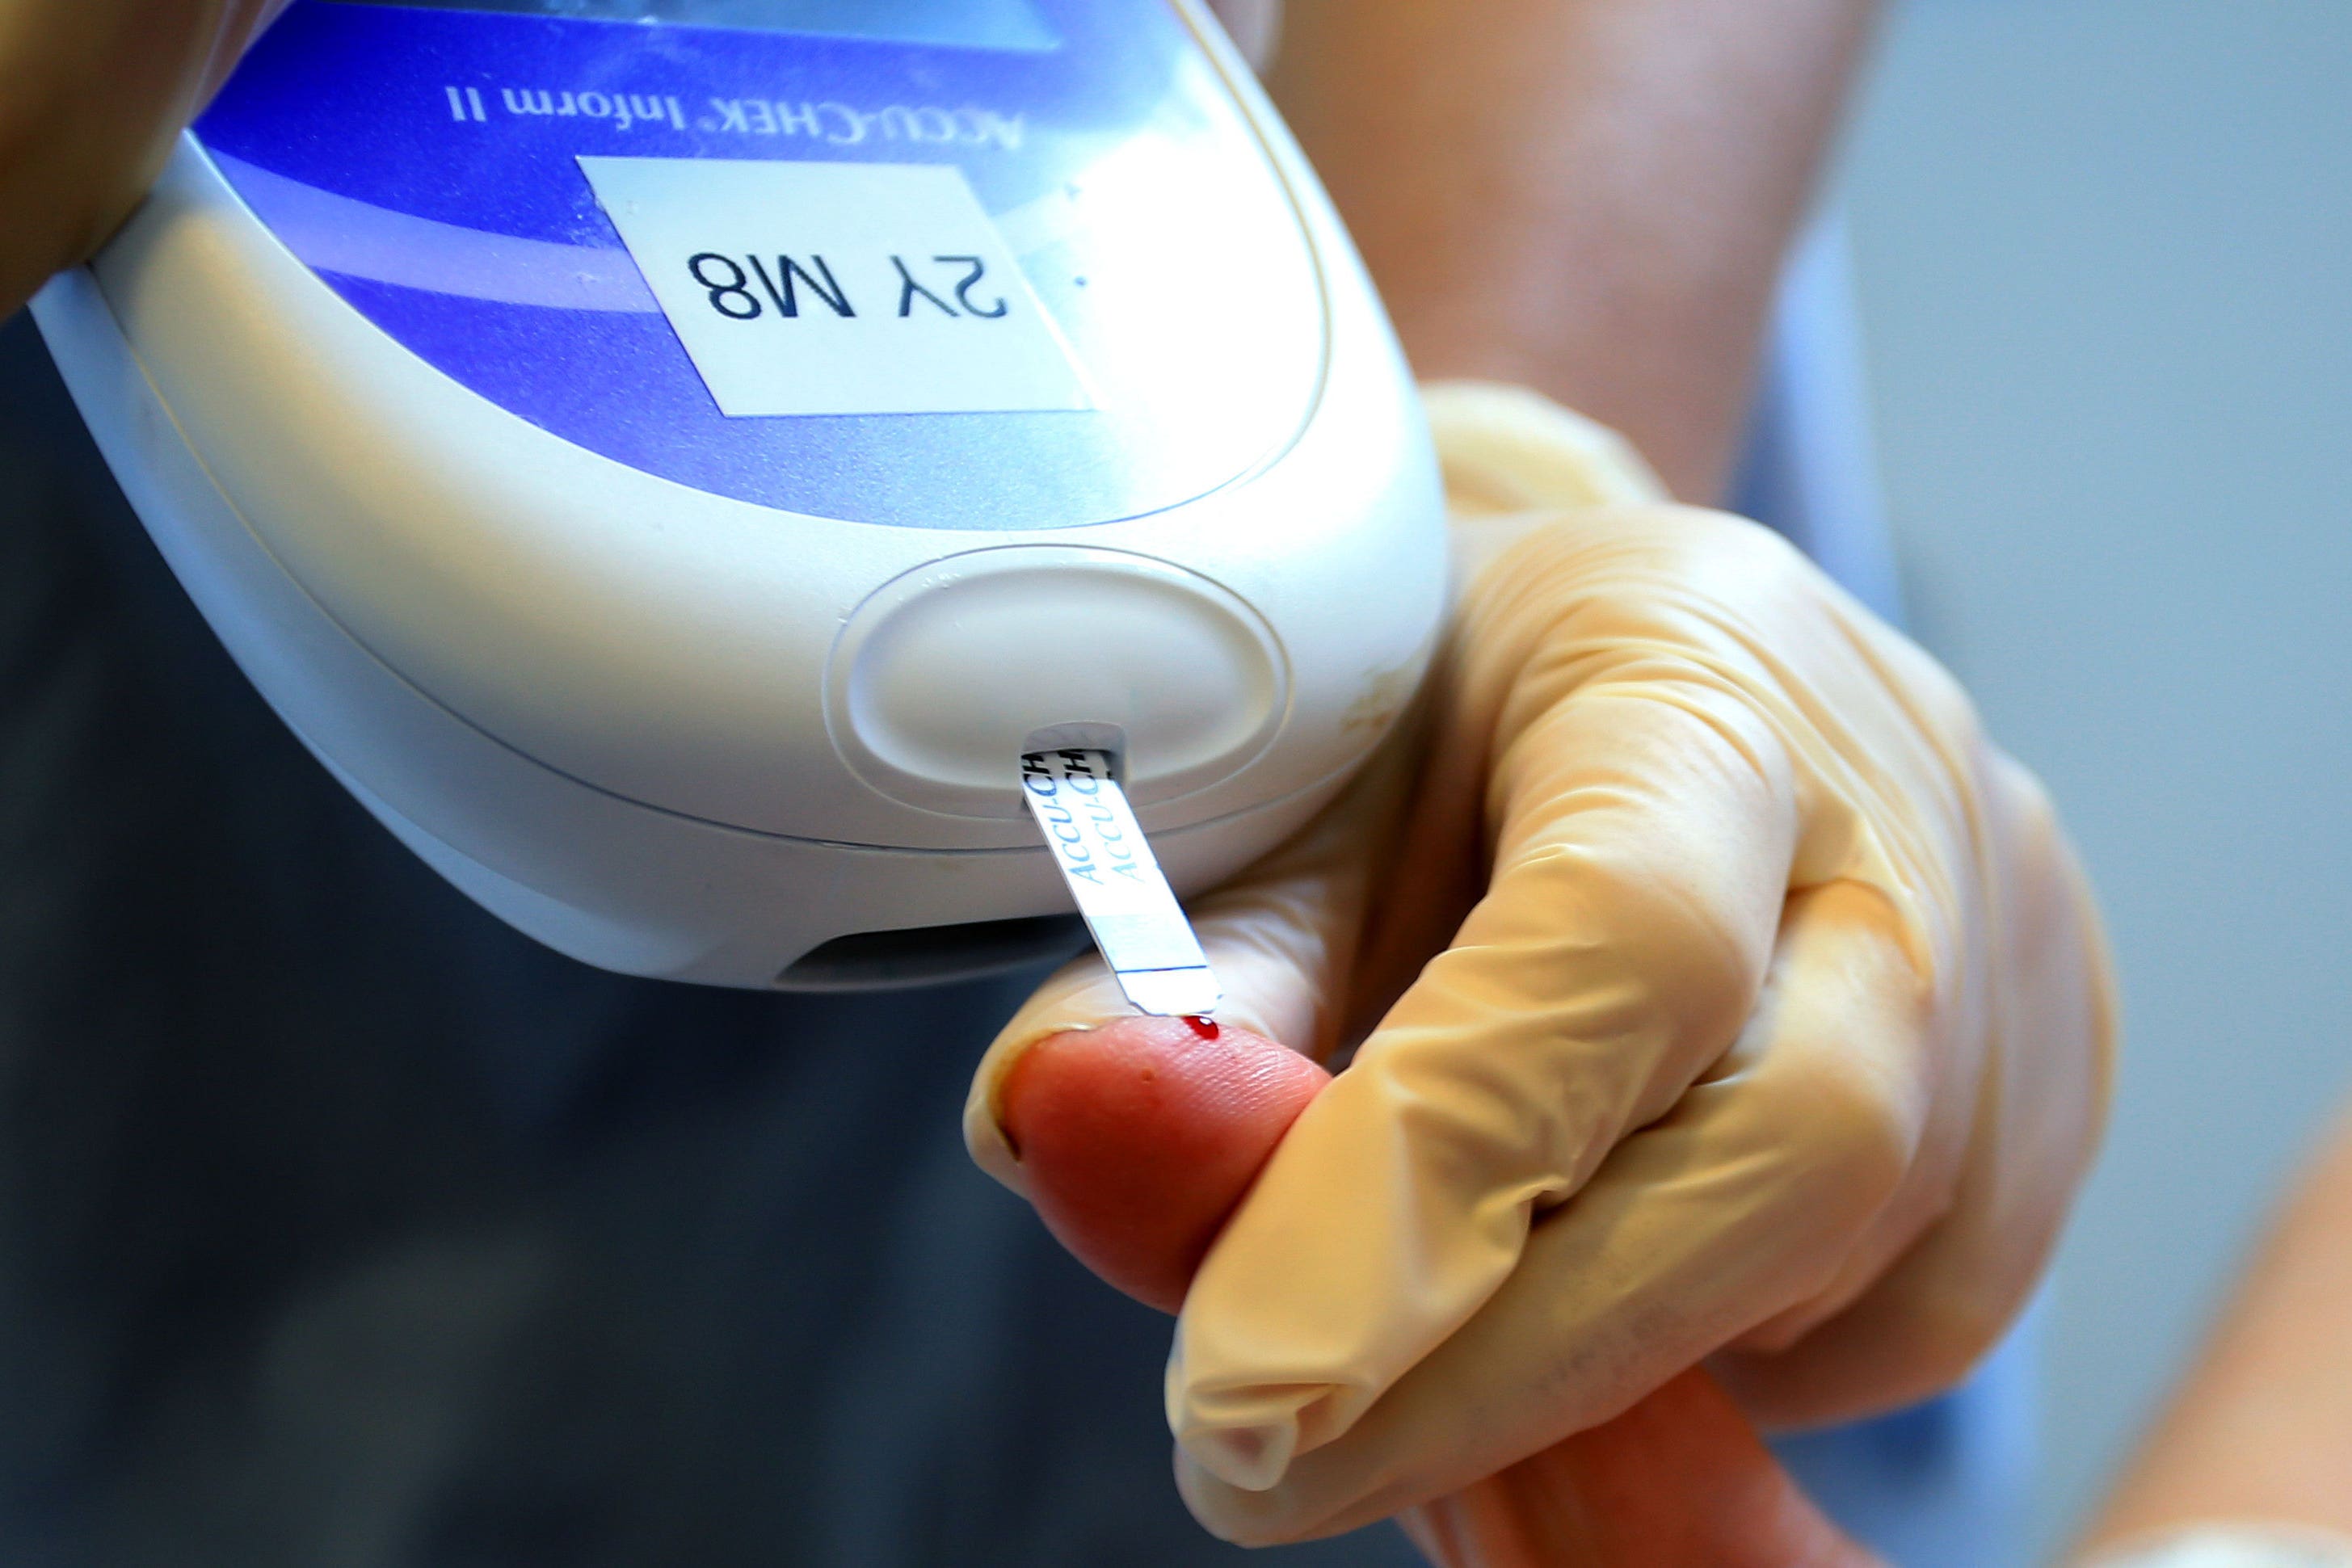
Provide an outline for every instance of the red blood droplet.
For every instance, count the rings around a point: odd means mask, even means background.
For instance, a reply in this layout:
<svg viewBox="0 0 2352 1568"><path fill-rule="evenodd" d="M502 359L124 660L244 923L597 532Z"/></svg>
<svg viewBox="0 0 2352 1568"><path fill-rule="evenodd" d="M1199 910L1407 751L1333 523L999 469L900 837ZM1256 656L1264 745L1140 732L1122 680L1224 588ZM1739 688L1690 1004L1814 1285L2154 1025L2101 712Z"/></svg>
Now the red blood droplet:
<svg viewBox="0 0 2352 1568"><path fill-rule="evenodd" d="M1187 1015L1184 1020L1197 1035L1205 1040L1216 1040L1219 1036L1219 1026L1213 1019L1202 1016Z"/></svg>

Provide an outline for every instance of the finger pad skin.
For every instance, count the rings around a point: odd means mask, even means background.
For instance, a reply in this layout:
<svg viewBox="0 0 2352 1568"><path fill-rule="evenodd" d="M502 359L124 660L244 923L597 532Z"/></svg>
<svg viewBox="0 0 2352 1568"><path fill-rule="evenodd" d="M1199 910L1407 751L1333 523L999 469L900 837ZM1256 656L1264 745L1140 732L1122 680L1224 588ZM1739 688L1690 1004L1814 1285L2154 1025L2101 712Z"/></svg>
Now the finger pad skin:
<svg viewBox="0 0 2352 1568"><path fill-rule="evenodd" d="M1008 1072L998 1095L1000 1121L1021 1162L1025 1185L1039 1214L1057 1239L1098 1275L1129 1295L1172 1313L1221 1227L1293 1121L1328 1081L1328 1074L1306 1058L1256 1033L1176 1019L1135 1018L1086 1032L1052 1036L1029 1049Z"/></svg>

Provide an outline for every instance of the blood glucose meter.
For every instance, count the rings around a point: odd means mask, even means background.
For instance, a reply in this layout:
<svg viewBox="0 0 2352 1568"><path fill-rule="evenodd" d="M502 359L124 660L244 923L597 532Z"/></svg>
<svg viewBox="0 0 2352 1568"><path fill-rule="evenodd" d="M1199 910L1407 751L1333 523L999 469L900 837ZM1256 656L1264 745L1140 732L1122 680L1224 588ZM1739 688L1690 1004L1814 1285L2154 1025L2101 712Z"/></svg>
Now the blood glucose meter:
<svg viewBox="0 0 2352 1568"><path fill-rule="evenodd" d="M964 972L1074 937L1069 897L1022 798L1021 758L1056 746L1106 757L1179 893L1201 891L1269 850L1335 794L1411 699L1439 625L1445 573L1439 486L1410 382L1367 278L1310 172L1220 33L1185 0L299 0L178 148L152 196L92 266L56 279L35 308L62 371L136 509L225 645L303 742L390 830L483 906L560 950L609 969L743 987L825 987Z"/></svg>

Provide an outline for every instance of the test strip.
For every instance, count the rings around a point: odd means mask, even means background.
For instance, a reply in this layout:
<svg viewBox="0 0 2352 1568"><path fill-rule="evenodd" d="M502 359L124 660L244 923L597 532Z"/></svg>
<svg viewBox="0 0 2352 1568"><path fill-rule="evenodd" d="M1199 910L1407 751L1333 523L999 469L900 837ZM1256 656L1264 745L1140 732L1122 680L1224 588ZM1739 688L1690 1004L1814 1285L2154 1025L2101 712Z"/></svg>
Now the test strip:
<svg viewBox="0 0 2352 1568"><path fill-rule="evenodd" d="M1222 994L1192 928L1171 891L1111 768L1108 752L1073 748L1023 755L1019 779L1032 814L1042 831L1094 939L1132 1007L1149 1015L1206 1017L1222 1002Z"/></svg>

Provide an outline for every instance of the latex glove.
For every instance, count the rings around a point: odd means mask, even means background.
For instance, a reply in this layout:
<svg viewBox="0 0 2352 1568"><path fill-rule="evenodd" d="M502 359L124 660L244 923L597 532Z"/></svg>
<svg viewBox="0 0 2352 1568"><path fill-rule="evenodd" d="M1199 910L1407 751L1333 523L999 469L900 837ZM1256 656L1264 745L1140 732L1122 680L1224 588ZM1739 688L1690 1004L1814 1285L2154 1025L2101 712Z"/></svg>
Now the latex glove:
<svg viewBox="0 0 2352 1568"><path fill-rule="evenodd" d="M289 0L7 0L0 5L0 318L13 312L52 273L84 259L110 236L144 194L178 134L211 99L252 39L283 9Z"/></svg>
<svg viewBox="0 0 2352 1568"><path fill-rule="evenodd" d="M1004 1134L1021 1149L1024 1183L1050 1227L1088 1264L1172 1311L1203 1249L1297 1117L1329 1082L1328 1073L1285 1047L1234 1027L1203 1030L1176 1020L1136 1020L1118 1028L1060 1035L1023 1055L997 1087ZM1874 1568L1877 1559L1842 1534L1802 1494L1707 1373L1695 1370L1675 1378L1624 1412L1466 1490L1407 1513L1401 1521L1432 1561L1447 1568Z"/></svg>
<svg viewBox="0 0 2352 1568"><path fill-rule="evenodd" d="M1950 1384L1998 1337L2030 1290L2094 1146L2109 1071L2113 1010L2094 910L2042 793L2024 771L1989 745L1951 678L1762 528L1670 504L1607 433L1522 392L1462 385L1429 394L1458 516L1465 590L1423 727L1296 842L1195 910L1230 1002L1219 1017L1321 1056L1368 1018L1379 1021L1346 1069L1297 1120L1215 1242L1184 1301L1166 1382L1185 1497L1211 1530L1253 1543L1338 1531L1463 1489L1612 1416L1705 1357L1750 1411L1773 1423L1819 1422L1900 1406ZM994 1115L1004 1072L1037 1040L1126 1018L1114 985L1090 959L1057 975L1005 1030L981 1067L965 1124L975 1157L1017 1189L1023 1177Z"/></svg>

